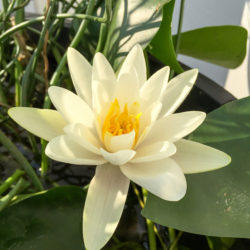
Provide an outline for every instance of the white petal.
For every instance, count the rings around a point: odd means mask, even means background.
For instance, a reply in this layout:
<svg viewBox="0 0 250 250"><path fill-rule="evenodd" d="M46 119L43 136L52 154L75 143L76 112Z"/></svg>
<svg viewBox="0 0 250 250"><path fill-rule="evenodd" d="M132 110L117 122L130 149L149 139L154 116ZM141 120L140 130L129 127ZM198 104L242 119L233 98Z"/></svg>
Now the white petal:
<svg viewBox="0 0 250 250"><path fill-rule="evenodd" d="M152 161L160 160L168 157L172 155L176 152L176 148L174 144L170 142L164 141L161 141L154 143L146 146L142 145L136 150L136 156L129 162L134 163L136 163Z"/></svg>
<svg viewBox="0 0 250 250"><path fill-rule="evenodd" d="M195 111L187 111L189 112L176 113L160 119L155 122L146 139L144 143L152 143L158 141L164 140L169 141L176 141L184 137L189 134L197 128L204 120L206 116L207 115L203 112Z"/></svg>
<svg viewBox="0 0 250 250"><path fill-rule="evenodd" d="M64 134L63 129L67 124L63 117L58 111L45 109L40 109L25 107L15 107L8 110L9 116L18 123L18 124L37 136L49 141L55 137L60 136L58 135Z"/></svg>
<svg viewBox="0 0 250 250"><path fill-rule="evenodd" d="M54 86L48 89L48 92L52 102L58 111L64 116L65 120L69 122L70 123L81 123L90 128L93 128L93 117L94 119L93 113L89 106L81 98L70 91L66 89Z"/></svg>
<svg viewBox="0 0 250 250"><path fill-rule="evenodd" d="M93 105L93 110L98 117L99 117L101 125L105 117L105 116L109 109L112 101L112 99L109 92L107 91L101 81L93 81L92 84L92 94L93 102L92 107Z"/></svg>
<svg viewBox="0 0 250 250"><path fill-rule="evenodd" d="M153 194L165 200L173 201L177 201L181 199L185 195L186 191L186 180L184 175L181 169L174 160L170 159L171 158L167 158L162 160L153 162L142 163L138 164L127 164L120 167L121 171L131 180L137 184L143 187Z"/></svg>
<svg viewBox="0 0 250 250"><path fill-rule="evenodd" d="M137 148L146 137L148 134L153 125L157 118L161 110L162 105L161 102L155 102L146 109L147 110L143 112L140 118L139 137L136 143L135 148Z"/></svg>
<svg viewBox="0 0 250 250"><path fill-rule="evenodd" d="M114 95L114 90L116 83L116 77L113 70L111 66L103 54L99 53L96 53L94 57L93 64L92 88L93 104L94 111L98 114L102 113L106 113L112 101L113 93Z"/></svg>
<svg viewBox="0 0 250 250"><path fill-rule="evenodd" d="M62 135L64 136L59 136L51 140L48 144L45 151L46 155L54 160L67 163L81 165L96 165L105 163L106 161L104 158L90 152L77 143L73 141L69 135Z"/></svg>
<svg viewBox="0 0 250 250"><path fill-rule="evenodd" d="M141 46L137 44L131 49L129 53L125 59L119 72L118 79L122 74L127 73L129 73L133 67L134 67L138 76L140 86L146 82L146 67L144 55Z"/></svg>
<svg viewBox="0 0 250 250"><path fill-rule="evenodd" d="M135 138L135 132L134 130L129 133L116 136L114 136L111 134L107 132L105 133L104 138L104 144L107 150L111 152L116 152L120 150L129 149L130 149L133 147Z"/></svg>
<svg viewBox="0 0 250 250"><path fill-rule="evenodd" d="M91 250L98 250L102 248L108 241L112 236L117 226L121 216L123 210L127 195L129 186L129 181L120 171L119 167L108 164L106 164L97 167L95 176L90 183L84 208L83 217L83 236L86 249Z"/></svg>
<svg viewBox="0 0 250 250"><path fill-rule="evenodd" d="M73 83L76 91L78 95L86 101L88 105L92 105L91 81L92 75L92 68L90 64L88 62L78 51L74 49L69 47L67 53L67 58L70 72Z"/></svg>
<svg viewBox="0 0 250 250"><path fill-rule="evenodd" d="M83 125L78 123L74 124L71 124L65 127L64 129L65 133L69 135L71 139L82 146L86 149L96 154L101 154L99 149L100 149L102 145L95 135L89 129Z"/></svg>
<svg viewBox="0 0 250 250"><path fill-rule="evenodd" d="M135 156L136 152L132 150L121 150L114 153L111 153L107 151L106 150L101 148L100 150L104 158L109 162L114 165L120 166L126 163L130 160Z"/></svg>
<svg viewBox="0 0 250 250"><path fill-rule="evenodd" d="M130 73L120 75L118 79L118 80L114 94L113 99L116 98L118 99L120 107L123 110L125 104L129 104L130 105L133 103L138 101L139 97L139 83L136 72L135 71L132 67Z"/></svg>
<svg viewBox="0 0 250 250"><path fill-rule="evenodd" d="M179 164L183 171L183 172L188 174L195 173L210 171L223 167L229 164L231 160L230 156L221 151L211 147L195 142L183 139L175 143L177 150L176 154L171 157Z"/></svg>
<svg viewBox="0 0 250 250"><path fill-rule="evenodd" d="M92 80L103 81L106 83L111 85L112 86L114 85L116 81L116 77L114 72L110 64L107 60L104 55L98 52L98 53L95 54L93 61L93 71ZM108 88L111 86L107 86Z"/></svg>
<svg viewBox="0 0 250 250"><path fill-rule="evenodd" d="M163 93L165 90L167 86L170 68L169 70L169 67L165 67L153 74L141 88L140 91L140 96L141 100L144 104L144 106L147 106L152 103L159 100L160 102Z"/></svg>
<svg viewBox="0 0 250 250"><path fill-rule="evenodd" d="M162 110L160 116L165 116L173 113L180 105L184 100L189 93L193 86L196 80L198 74L198 70L197 69L193 69L180 74L174 78L168 83L167 88L164 93L163 96L162 103L163 105Z"/></svg>

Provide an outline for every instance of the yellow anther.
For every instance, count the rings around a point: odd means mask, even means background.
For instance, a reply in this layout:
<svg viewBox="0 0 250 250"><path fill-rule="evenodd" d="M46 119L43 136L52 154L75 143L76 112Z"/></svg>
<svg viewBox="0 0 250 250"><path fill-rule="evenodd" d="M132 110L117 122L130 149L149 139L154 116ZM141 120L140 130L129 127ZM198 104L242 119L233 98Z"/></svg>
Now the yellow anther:
<svg viewBox="0 0 250 250"><path fill-rule="evenodd" d="M116 98L112 104L111 102L110 108L106 117L103 124L102 131L102 137L104 138L105 133L107 132L115 136L129 133L134 130L136 135L135 136L135 140L137 140L138 134L139 133L140 117L143 113L133 114L129 114L129 109L127 104L124 105L124 109L121 113L119 102ZM138 105L136 106L140 105L137 103L133 103L133 106Z"/></svg>

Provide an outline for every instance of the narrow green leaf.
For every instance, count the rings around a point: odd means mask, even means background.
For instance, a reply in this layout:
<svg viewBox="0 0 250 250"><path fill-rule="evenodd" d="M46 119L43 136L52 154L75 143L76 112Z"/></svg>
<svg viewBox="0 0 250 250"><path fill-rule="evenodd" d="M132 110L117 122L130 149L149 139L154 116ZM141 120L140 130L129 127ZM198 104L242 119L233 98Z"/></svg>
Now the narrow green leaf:
<svg viewBox="0 0 250 250"><path fill-rule="evenodd" d="M13 173L15 174L13 174L4 181L0 186L0 195L2 195L2 193L3 193L15 182L20 179L20 178L25 172L19 169L18 169Z"/></svg>
<svg viewBox="0 0 250 250"><path fill-rule="evenodd" d="M149 194L147 202L142 214L151 220L160 224L188 232L213 236L226 237L235 237L250 238L250 232L250 169L249 165L250 159L249 149L250 141L250 97L234 101L225 105L209 114L206 120L190 137L190 139L209 145L225 152L232 157L232 163L228 166L219 170L206 173L187 175L187 183L188 187L186 196L180 202L167 202Z"/></svg>
<svg viewBox="0 0 250 250"><path fill-rule="evenodd" d="M7 208L0 214L0 249L5 250L9 249L16 250L25 250L29 249L42 250L54 250L58 249L63 250L70 250L68 249L80 250L84 249L82 237L82 211L86 193L87 192L78 187L69 186L65 186L52 189L48 191L40 193L32 197L22 201Z"/></svg>
<svg viewBox="0 0 250 250"><path fill-rule="evenodd" d="M151 54L159 60L166 65L169 65L175 72L179 73L183 72L183 70L177 60L177 59L173 42L172 37L172 33L171 29L172 25L172 17L174 9L175 4L175 0L172 0L170 3L166 4L163 8L163 19L160 28L148 47L148 50L150 54Z"/></svg>
<svg viewBox="0 0 250 250"><path fill-rule="evenodd" d="M37 190L43 190L43 187L39 179L34 170L27 160L23 155L12 142L0 129L0 143L4 145L10 152L16 160L19 163L21 168L26 172L30 179L33 183Z"/></svg>
<svg viewBox="0 0 250 250"><path fill-rule="evenodd" d="M215 64L228 68L235 68L239 66L243 61L245 57L246 53L247 38L248 38L246 29L242 27L238 26L215 26L213 27L207 27L193 30L182 33L180 41L179 53L185 55L189 56L209 62ZM176 36L172 38L175 40Z"/></svg>
<svg viewBox="0 0 250 250"><path fill-rule="evenodd" d="M109 28L107 39L104 49L104 54L108 57L109 61L113 64L114 68L117 69L121 61L131 48L137 43L141 44L144 49L154 36L160 26L162 18L161 7L171 0L147 0L149 1L139 0L130 1L122 0L117 0L115 4L112 21Z"/></svg>

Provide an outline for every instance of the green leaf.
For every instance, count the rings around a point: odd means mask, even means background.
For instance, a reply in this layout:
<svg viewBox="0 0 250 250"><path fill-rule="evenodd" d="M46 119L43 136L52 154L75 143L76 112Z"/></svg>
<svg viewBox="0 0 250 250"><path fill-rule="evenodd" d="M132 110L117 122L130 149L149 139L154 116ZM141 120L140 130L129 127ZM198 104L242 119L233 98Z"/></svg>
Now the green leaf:
<svg viewBox="0 0 250 250"><path fill-rule="evenodd" d="M58 249L63 250L70 250L68 249L80 250L84 249L82 237L82 214L83 206L86 194L86 191L78 187L68 186L60 187L39 193L37 195L9 207L0 213L0 250L25 250L29 249L42 250L54 250Z"/></svg>
<svg viewBox="0 0 250 250"><path fill-rule="evenodd" d="M155 57L159 60L166 65L170 66L175 72L179 73L183 72L183 70L180 65L177 59L174 46L173 44L171 27L172 25L172 17L174 9L175 4L175 0L172 0L170 3L166 4L163 8L163 19L160 28L148 47L148 51Z"/></svg>
<svg viewBox="0 0 250 250"><path fill-rule="evenodd" d="M250 146L250 97L234 101L225 105L209 114L205 122L188 138L203 143L224 151L232 157L232 163L228 166L219 170L206 173L187 175L187 183L188 187L186 196L180 202L168 202L160 199L150 194L143 212L144 216L160 224L193 233L213 236L226 237L235 237L250 238L250 165L249 167L250 158L249 150Z"/></svg>
<svg viewBox="0 0 250 250"><path fill-rule="evenodd" d="M245 57L246 53L247 37L247 30L242 27L236 26L216 26L212 27L207 27L193 30L182 33L180 41L179 53L185 55L200 59L208 62L222 66L228 68L235 68L239 66L243 61ZM173 38L176 39L176 36Z"/></svg>
<svg viewBox="0 0 250 250"><path fill-rule="evenodd" d="M170 1L171 0L135 0L131 1L123 0L119 0L115 1L115 5L114 9L113 16L109 29L106 42L105 44L104 53L113 65L115 69L117 69L121 61L130 49L137 43L141 44L144 49L151 40L157 31L160 25L162 18L161 9L162 5Z"/></svg>

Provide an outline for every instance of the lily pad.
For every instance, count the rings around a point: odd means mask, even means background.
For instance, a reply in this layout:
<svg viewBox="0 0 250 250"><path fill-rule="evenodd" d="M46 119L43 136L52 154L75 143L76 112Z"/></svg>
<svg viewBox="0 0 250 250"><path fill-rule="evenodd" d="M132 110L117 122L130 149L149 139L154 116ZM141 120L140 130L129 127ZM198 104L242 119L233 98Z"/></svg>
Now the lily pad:
<svg viewBox="0 0 250 250"><path fill-rule="evenodd" d="M223 237L233 237L250 238L250 153L250 97L234 101L225 105L209 114L206 120L188 139L200 142L224 151L232 157L232 161L230 165L222 169L206 173L187 175L187 182L188 188L186 196L180 202L168 202L160 199L150 194L142 214L157 223L184 231L199 234Z"/></svg>
<svg viewBox="0 0 250 250"><path fill-rule="evenodd" d="M159 28L161 23L162 17L161 7L171 0L135 0L131 1L123 0L115 1L115 6L112 21L110 25L104 50L105 54L109 60L113 65L115 69L117 69L121 61L131 49L137 43L141 44L144 49L152 39Z"/></svg>
<svg viewBox="0 0 250 250"><path fill-rule="evenodd" d="M67 186L52 189L38 194L19 203L12 205L0 213L0 250L25 250L29 249L42 250L56 250L54 249L67 250L71 249L80 250L84 249L82 237L82 211L84 202L87 192L79 187Z"/></svg>
<svg viewBox="0 0 250 250"><path fill-rule="evenodd" d="M210 27L206 27L184 32L181 35L179 51L180 54L186 55L228 68L235 68L239 66L243 61L245 57L246 53L247 38L248 38L246 29L242 27L238 26L214 26ZM176 38L175 35L173 38L174 42Z"/></svg>

